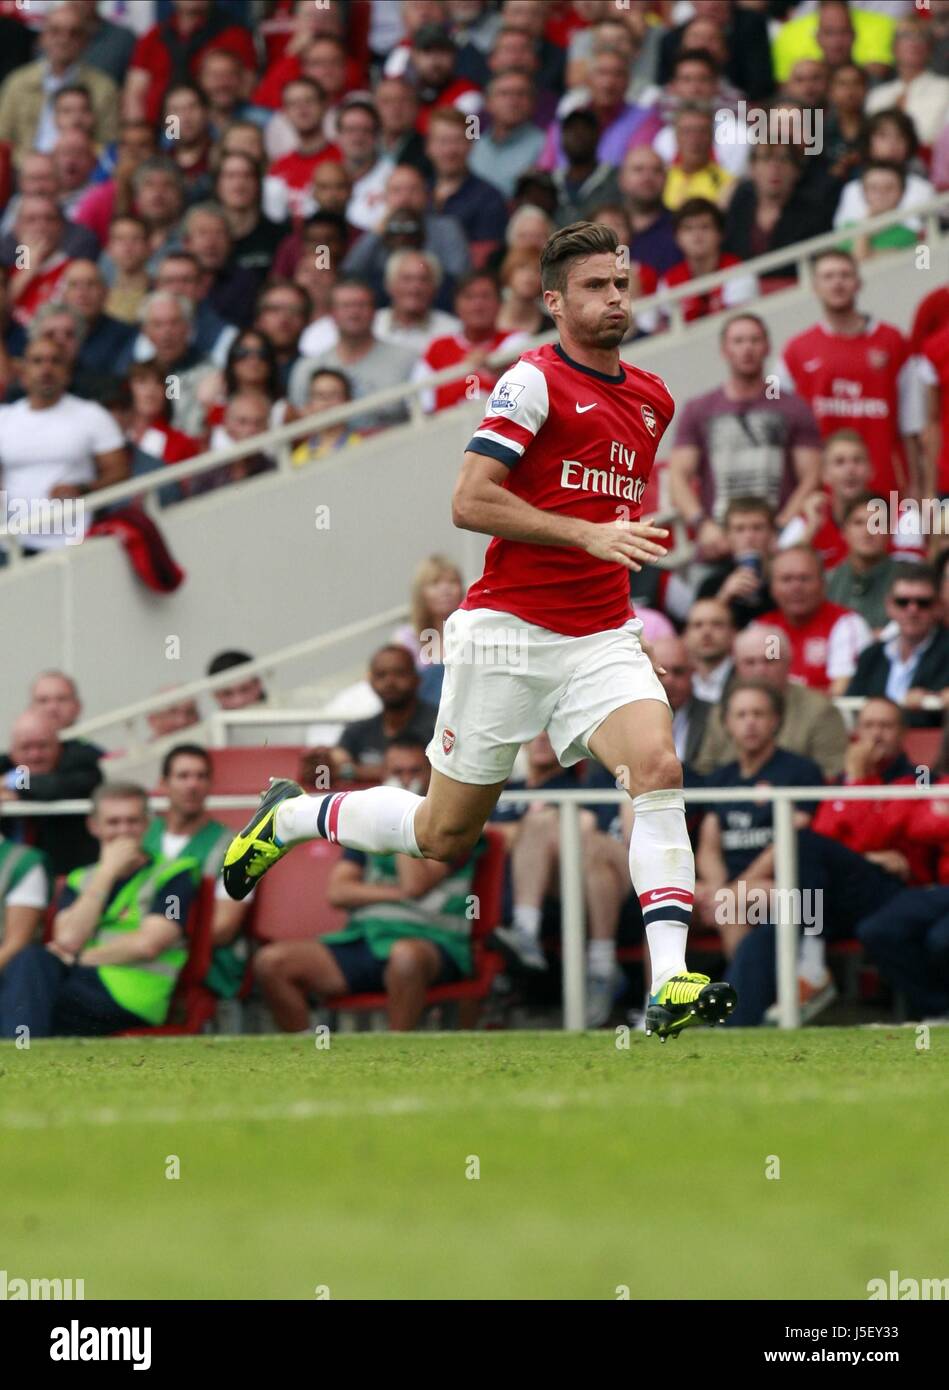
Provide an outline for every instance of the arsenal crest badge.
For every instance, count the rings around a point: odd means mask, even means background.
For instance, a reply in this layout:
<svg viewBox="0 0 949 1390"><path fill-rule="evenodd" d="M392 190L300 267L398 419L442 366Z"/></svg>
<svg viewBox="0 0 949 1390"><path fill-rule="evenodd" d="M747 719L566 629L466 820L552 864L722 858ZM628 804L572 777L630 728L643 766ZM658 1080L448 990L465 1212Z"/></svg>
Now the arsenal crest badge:
<svg viewBox="0 0 949 1390"><path fill-rule="evenodd" d="M446 756L452 752L455 742L455 732L448 728L444 728L442 736L442 743L444 752Z"/></svg>
<svg viewBox="0 0 949 1390"><path fill-rule="evenodd" d="M653 410L651 406L647 404L642 404L641 409L643 420L645 425L651 435L655 436L657 428L656 418Z"/></svg>

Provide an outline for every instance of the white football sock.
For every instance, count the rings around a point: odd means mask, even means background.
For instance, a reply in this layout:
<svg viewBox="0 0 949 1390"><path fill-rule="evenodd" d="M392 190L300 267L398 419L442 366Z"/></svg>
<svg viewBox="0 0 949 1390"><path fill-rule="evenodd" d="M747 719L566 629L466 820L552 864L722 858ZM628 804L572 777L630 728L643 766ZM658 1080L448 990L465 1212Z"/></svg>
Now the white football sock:
<svg viewBox="0 0 949 1390"><path fill-rule="evenodd" d="M799 947L798 966L798 974L810 984L816 986L825 980L827 973L824 942L818 934L802 935Z"/></svg>
<svg viewBox="0 0 949 1390"><path fill-rule="evenodd" d="M275 834L285 845L320 838L354 849L370 853L400 852L422 859L414 833L414 817L424 798L401 788L380 786L359 791L290 798L279 805L275 817Z"/></svg>
<svg viewBox="0 0 949 1390"><path fill-rule="evenodd" d="M516 929L535 940L539 941L542 915L542 908L532 905L515 905L513 909L513 924Z"/></svg>
<svg viewBox="0 0 949 1390"><path fill-rule="evenodd" d="M642 908L652 968L652 993L656 992L670 977L686 972L685 950L694 897L695 877L694 858L686 827L683 795L680 790L656 790L633 798L634 820L629 850L630 876Z"/></svg>
<svg viewBox="0 0 949 1390"><path fill-rule="evenodd" d="M613 974L616 962L615 941L607 939L602 940L592 939L587 942L586 960L588 973L599 978L609 977Z"/></svg>

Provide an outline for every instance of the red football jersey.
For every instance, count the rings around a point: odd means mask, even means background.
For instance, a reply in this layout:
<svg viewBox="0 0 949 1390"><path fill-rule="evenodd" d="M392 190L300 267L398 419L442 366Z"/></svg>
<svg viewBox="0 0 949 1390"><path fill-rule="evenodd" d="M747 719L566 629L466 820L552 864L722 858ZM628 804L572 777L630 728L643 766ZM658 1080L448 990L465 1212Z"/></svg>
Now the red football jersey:
<svg viewBox="0 0 949 1390"><path fill-rule="evenodd" d="M949 320L939 332L925 339L921 347L922 362L921 371L924 384L938 388L940 415L940 452L937 464L937 476L936 491L941 494L949 493Z"/></svg>
<svg viewBox="0 0 949 1390"><path fill-rule="evenodd" d="M518 336L505 330L494 332L491 338L476 345L468 341L463 334L452 334L433 339L422 357L418 374L434 374L450 366L462 363L477 347L491 355L501 347L509 337ZM460 377L457 381L440 386L422 397L424 410L437 411L459 403L467 398L470 378L476 376L479 383L478 396L490 393L497 379L497 370L483 367L471 371L468 377ZM512 344L512 351L516 350L517 344Z"/></svg>
<svg viewBox="0 0 949 1390"><path fill-rule="evenodd" d="M602 524L638 518L658 445L674 413L674 403L662 378L622 362L615 378L572 361L558 344L526 352L497 382L485 416L467 449L500 460L511 469L505 487L538 509ZM483 576L470 587L462 608L494 608L565 636L582 636L622 626L631 616L629 573L623 566L599 560L576 548L543 546L494 537L488 548Z"/></svg>
<svg viewBox="0 0 949 1390"><path fill-rule="evenodd" d="M826 691L834 680L852 676L860 653L872 640L871 629L860 614L825 599L803 623L791 623L782 611L776 608L762 615L759 620L762 625L781 628L788 636L791 648L790 679L820 691Z"/></svg>
<svg viewBox="0 0 949 1390"><path fill-rule="evenodd" d="M832 334L821 322L788 341L782 359L796 390L810 404L824 438L845 426L856 430L866 442L874 469L871 488L885 494L898 486L893 456L901 461L905 476L906 464L900 433L917 433L923 428L922 399L912 373L901 376L910 354L906 338L894 326L869 320L863 333L850 336Z"/></svg>

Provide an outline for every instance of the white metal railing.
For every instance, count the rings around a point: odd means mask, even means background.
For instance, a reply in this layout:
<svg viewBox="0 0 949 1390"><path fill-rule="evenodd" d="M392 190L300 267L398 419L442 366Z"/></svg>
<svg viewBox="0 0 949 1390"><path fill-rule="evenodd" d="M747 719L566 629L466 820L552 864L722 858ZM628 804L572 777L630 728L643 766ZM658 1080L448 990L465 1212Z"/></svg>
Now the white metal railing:
<svg viewBox="0 0 949 1390"><path fill-rule="evenodd" d="M259 706L251 706L243 709L215 711L210 720L209 737L212 747L228 747L228 729L255 728L268 729L302 725L340 722L340 715L316 706L309 708L267 708ZM849 729L853 726L855 717L870 697L864 696L831 696L831 703L840 711ZM919 707L925 711L937 712L945 708L939 694L925 695ZM171 696L165 695L166 704Z"/></svg>
<svg viewBox="0 0 949 1390"><path fill-rule="evenodd" d="M96 491L84 499L85 509L92 513L117 504L148 498L166 486L201 476L222 465L242 459L259 452L276 452L282 470L296 472L291 463L289 445L318 426L323 429L352 420L357 415L402 401L408 405L417 426L425 420L417 403L421 393L467 376L465 366L451 366L418 382L403 382L372 395L271 429L240 443L205 452L189 460ZM653 309L664 309L672 321L667 331L636 343L636 351L641 352L647 341L668 341L669 334L686 330L681 310L682 301L707 293L735 279L794 265L800 285L804 283L803 271L812 255L863 234L900 224L910 217L925 222L927 240L934 245L940 236L939 213L949 213L949 193L945 193L908 211L899 209L870 218L851 228L833 230L740 264L634 301L636 314ZM522 347L513 352L500 350L487 358L487 366L502 368L527 349ZM558 340L555 331L528 340L531 348ZM4 537L12 559L18 558L17 537ZM335 460L325 460L322 466L332 466Z"/></svg>
<svg viewBox="0 0 949 1390"><path fill-rule="evenodd" d="M776 900L781 909L777 923L776 978L780 1028L789 1029L801 1026L797 979L798 931L791 908L797 884L797 840L793 817L796 803L835 800L916 800L949 798L949 786L939 784L923 786L871 786L827 785L813 788L756 786L746 798L736 795L742 788L697 788L684 791L685 802L702 805L749 800L772 802ZM531 801L559 806L559 841L562 953L562 992L564 1029L581 1032L585 1026L585 974L584 967L585 911L581 846L580 811L584 806L625 803L628 794L617 789L589 789L551 790L535 789L502 792L500 803ZM89 814L92 803L87 799L46 803L0 801L0 818L48 815ZM206 803L208 811L255 808L259 800L254 795L209 796ZM149 797L150 808L159 812L168 808L167 797Z"/></svg>
<svg viewBox="0 0 949 1390"><path fill-rule="evenodd" d="M317 655L343 643L405 620L409 612L409 604L403 604L316 637L306 639L212 676L199 678L153 696L146 697L107 713L82 720L60 733L62 738L86 738L118 725L132 726L136 719L179 703L231 686L252 676L264 676L289 663Z"/></svg>

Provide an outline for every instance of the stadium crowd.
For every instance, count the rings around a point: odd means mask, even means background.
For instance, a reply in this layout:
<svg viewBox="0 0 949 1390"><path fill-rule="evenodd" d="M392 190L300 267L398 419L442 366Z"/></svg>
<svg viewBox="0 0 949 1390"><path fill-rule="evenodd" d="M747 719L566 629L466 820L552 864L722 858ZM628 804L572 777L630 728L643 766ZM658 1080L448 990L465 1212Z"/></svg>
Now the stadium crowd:
<svg viewBox="0 0 949 1390"><path fill-rule="evenodd" d="M487 359L553 327L542 302L537 254L552 230L584 217L609 223L629 251L635 300L839 228L840 245L812 263L813 324L785 342L771 342L766 296L795 282L794 264L730 278L720 289L681 301L685 320L720 314L721 386L678 404L651 501L666 497L692 547L689 564L632 575L631 600L662 665L687 786L735 787L735 799L693 814L698 877L695 920L740 991L736 1025L774 1019L774 924L742 909L750 891L774 887L771 803L740 799L748 787L918 781L920 733L937 749L949 701L949 550L944 536L902 521L901 503L949 497L949 287L921 293L908 335L860 310L860 264L922 239L918 207L949 187L949 3L752 0L328 0L35 1L27 8L0 3L0 473L5 498L64 500L245 440L247 456L161 490L167 505L275 468L255 436L304 416L311 428L291 456L301 468L406 419L401 399L322 428L320 412L456 366L458 380L422 391L428 413L492 392ZM102 749L59 733L79 721L79 694L66 674L37 676L0 765L0 801L94 798L92 817L4 817L0 825L0 1032L109 1032L165 1023L188 957L188 921L204 912L214 947L202 986L218 1001L258 987L281 1028L307 1027L312 998L384 988L394 1028L415 1026L429 985L466 979L476 963L464 907L479 867L386 863L348 853L333 870L327 899L348 924L320 941L272 941L253 955L255 902L232 903L214 883L230 830L207 812L214 758L186 732L201 721L196 701L174 698L149 721L163 752L164 817L148 819L144 788L109 776ZM949 1017L949 800L801 803L797 812L801 889L823 894L825 932L801 938L798 986L807 1018L835 996L828 945L855 938L910 1017ZM370 661L373 714L348 723L334 746L302 749L300 775L309 787L391 780L423 790L440 686L442 626L464 591L452 560L432 555L418 569L409 622ZM550 977L559 847L556 810L530 799L532 789L612 785L594 766L561 769L543 735L525 750L521 801L495 814L508 865L501 942L510 972L529 996ZM626 869L629 815L593 804L582 811L589 1023L613 1018L625 948L641 937L641 912ZM225 709L268 702L262 681L237 674L214 698ZM667 330L663 309L636 311L629 343ZM872 214L900 210L902 221L870 236L852 229ZM783 120L780 140L747 138L759 114ZM246 652L209 657L209 676L241 666ZM851 731L833 700L864 697ZM925 775L949 778L946 736ZM61 535L29 536L26 554L63 544ZM820 152L806 149L815 112L824 120ZM734 137L716 138L726 112Z"/></svg>

